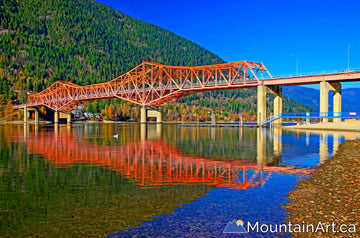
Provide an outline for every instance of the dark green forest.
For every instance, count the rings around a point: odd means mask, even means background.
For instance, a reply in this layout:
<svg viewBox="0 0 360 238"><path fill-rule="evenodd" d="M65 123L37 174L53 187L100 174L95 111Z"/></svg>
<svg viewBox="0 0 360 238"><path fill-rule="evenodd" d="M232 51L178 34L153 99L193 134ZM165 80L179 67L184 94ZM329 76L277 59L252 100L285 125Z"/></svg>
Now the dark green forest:
<svg viewBox="0 0 360 238"><path fill-rule="evenodd" d="M24 102L28 94L39 92L48 87L57 80L64 80L81 85L85 85L108 81L128 71L139 64L144 60L157 62L168 65L189 66L220 63L225 62L219 57L196 44L159 27L137 20L104 5L90 0L67 1L63 0L0 0L0 90L1 96L0 101L1 113L0 117L6 113L5 106L7 102L17 100ZM226 92L212 92L197 94L186 98L175 104L165 106L161 109L167 113L167 108L181 108L176 111L182 114L187 105L196 105L204 110L215 110L227 118L227 114L243 112L254 114L255 90L231 90ZM86 111L103 111L109 119L117 119L126 120L131 118L136 119L136 109L128 110L134 105L116 100L105 100L100 102L86 103ZM290 99L285 99L284 104L284 111L312 111L309 107L301 105Z"/></svg>

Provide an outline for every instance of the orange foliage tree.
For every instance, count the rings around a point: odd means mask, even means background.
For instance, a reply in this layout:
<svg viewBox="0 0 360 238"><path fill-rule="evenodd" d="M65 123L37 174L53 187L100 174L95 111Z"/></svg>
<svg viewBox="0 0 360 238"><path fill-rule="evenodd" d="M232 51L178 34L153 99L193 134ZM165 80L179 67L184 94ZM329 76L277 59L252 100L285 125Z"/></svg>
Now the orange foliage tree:
<svg viewBox="0 0 360 238"><path fill-rule="evenodd" d="M9 100L6 105L5 108L5 115L8 119L12 119L11 118L13 112L13 108L10 100Z"/></svg>

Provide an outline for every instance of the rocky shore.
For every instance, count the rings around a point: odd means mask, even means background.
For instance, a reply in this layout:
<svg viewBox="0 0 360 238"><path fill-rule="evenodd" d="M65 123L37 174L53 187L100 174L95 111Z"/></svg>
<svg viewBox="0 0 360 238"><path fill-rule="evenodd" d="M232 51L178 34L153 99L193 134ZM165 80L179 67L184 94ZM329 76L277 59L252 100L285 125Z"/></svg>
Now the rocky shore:
<svg viewBox="0 0 360 238"><path fill-rule="evenodd" d="M287 222L302 225L313 224L315 228L319 227L317 233L308 232L300 233L292 233L293 237L360 237L360 140L347 141L340 145L339 150L335 156L322 164L312 177L300 182L296 188L288 194L289 202L285 207L288 212ZM341 233L340 228L341 223L347 226L342 226L342 230L354 231L355 226L355 232ZM310 225L308 231L312 231Z"/></svg>

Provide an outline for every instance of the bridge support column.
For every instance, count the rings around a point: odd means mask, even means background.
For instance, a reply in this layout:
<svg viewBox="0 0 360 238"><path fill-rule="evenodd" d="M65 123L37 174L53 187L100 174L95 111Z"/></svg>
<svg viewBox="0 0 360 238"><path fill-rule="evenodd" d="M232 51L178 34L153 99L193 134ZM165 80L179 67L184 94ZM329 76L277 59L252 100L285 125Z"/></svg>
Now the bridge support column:
<svg viewBox="0 0 360 238"><path fill-rule="evenodd" d="M59 112L59 117L61 118L65 118L67 120L67 124L70 124L71 122L71 113L69 112L70 113Z"/></svg>
<svg viewBox="0 0 360 238"><path fill-rule="evenodd" d="M329 92L328 86L328 82L323 81L325 82L320 82L320 116L322 113L327 114L328 112L328 90ZM323 118L322 121L324 123L328 122L328 118Z"/></svg>
<svg viewBox="0 0 360 238"><path fill-rule="evenodd" d="M35 111L35 123L39 123L39 112L36 108L34 111Z"/></svg>
<svg viewBox="0 0 360 238"><path fill-rule="evenodd" d="M156 123L160 123L158 124L162 123L162 113L160 111L154 110L148 110L147 112L147 116L150 117L155 117L156 119Z"/></svg>
<svg viewBox="0 0 360 238"><path fill-rule="evenodd" d="M24 123L27 123L28 115L28 111L27 107L24 107Z"/></svg>
<svg viewBox="0 0 360 238"><path fill-rule="evenodd" d="M325 82L320 82L320 113L328 114L328 97L329 91L332 91L334 95L333 100L333 112L337 113L341 113L342 109L341 108L341 85L340 83L332 82L327 82L323 81ZM341 122L341 118L334 118L333 121L336 122ZM328 118L324 118L323 117L322 122L328 122Z"/></svg>
<svg viewBox="0 0 360 238"><path fill-rule="evenodd" d="M71 124L71 115L70 111L67 115L66 113L67 124Z"/></svg>
<svg viewBox="0 0 360 238"><path fill-rule="evenodd" d="M333 91L333 112L341 114L338 116L341 116L342 108L342 103L341 88L341 84L339 83L331 83L332 87L331 86L330 90ZM334 118L333 121L336 122L341 122L341 118Z"/></svg>
<svg viewBox="0 0 360 238"><path fill-rule="evenodd" d="M282 101L283 99L282 88L278 86L272 86L267 88L269 88L269 93L275 94L274 95L274 117L276 117L280 114L278 113L282 113ZM282 118L281 118L274 121L274 125L279 126L283 125L282 124Z"/></svg>
<svg viewBox="0 0 360 238"><path fill-rule="evenodd" d="M56 111L54 113L54 122L55 124L59 123L59 113L60 112Z"/></svg>
<svg viewBox="0 0 360 238"><path fill-rule="evenodd" d="M278 86L265 86L261 85L257 87L257 119L258 125L261 125L261 122L266 119L266 96L269 92L270 93L274 95L274 116L276 117L280 113L282 113L282 99L283 95L282 92L282 88ZM275 120L274 124L280 126L282 125L282 118Z"/></svg>
<svg viewBox="0 0 360 238"><path fill-rule="evenodd" d="M159 111L157 111L156 122L156 123L161 124L162 122L162 113Z"/></svg>
<svg viewBox="0 0 360 238"><path fill-rule="evenodd" d="M261 85L257 87L257 123L260 127L262 121L265 119L266 119L266 101L267 87L262 85Z"/></svg>
<svg viewBox="0 0 360 238"><path fill-rule="evenodd" d="M213 112L211 116L211 125L216 125L216 119L215 112Z"/></svg>
<svg viewBox="0 0 360 238"><path fill-rule="evenodd" d="M145 124L147 120L147 111L145 107L143 107L141 108L140 119L140 123Z"/></svg>

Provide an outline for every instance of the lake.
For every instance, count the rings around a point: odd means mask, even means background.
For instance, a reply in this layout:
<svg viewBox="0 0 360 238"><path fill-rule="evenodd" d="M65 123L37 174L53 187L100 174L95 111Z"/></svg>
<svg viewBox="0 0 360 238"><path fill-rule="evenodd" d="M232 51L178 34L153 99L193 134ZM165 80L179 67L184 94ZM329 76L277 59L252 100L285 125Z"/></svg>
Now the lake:
<svg viewBox="0 0 360 238"><path fill-rule="evenodd" d="M261 233L231 234L223 232L228 223L234 220L262 224L283 224L286 213L283 208L287 200L286 196L300 180L304 179L322 163L337 151L340 143L346 140L360 138L360 134L351 132L293 131L276 128L239 128L183 127L170 124L158 125L154 124L142 125L134 123L108 124L85 123L68 125L0 125L0 236L5 237L72 237L76 236L97 237L149 237L180 237L184 236L201 237L277 237L273 232Z"/></svg>

